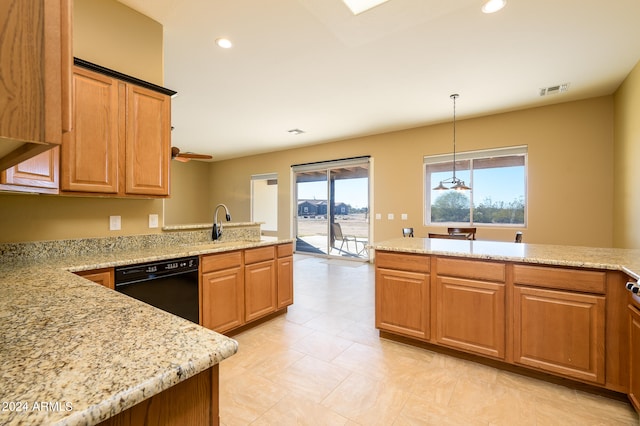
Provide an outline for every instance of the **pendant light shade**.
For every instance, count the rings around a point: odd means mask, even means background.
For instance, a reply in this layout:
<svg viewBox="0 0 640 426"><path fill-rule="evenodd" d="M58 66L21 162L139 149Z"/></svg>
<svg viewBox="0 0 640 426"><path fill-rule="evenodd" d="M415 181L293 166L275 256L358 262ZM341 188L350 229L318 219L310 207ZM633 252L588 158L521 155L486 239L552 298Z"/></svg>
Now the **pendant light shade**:
<svg viewBox="0 0 640 426"><path fill-rule="evenodd" d="M440 182L433 190L446 190L451 189L461 191L471 190L471 188L465 184L465 182L456 177L456 99L460 96L457 94L453 94L449 96L453 101L453 176ZM448 187L444 184L451 184L452 186Z"/></svg>

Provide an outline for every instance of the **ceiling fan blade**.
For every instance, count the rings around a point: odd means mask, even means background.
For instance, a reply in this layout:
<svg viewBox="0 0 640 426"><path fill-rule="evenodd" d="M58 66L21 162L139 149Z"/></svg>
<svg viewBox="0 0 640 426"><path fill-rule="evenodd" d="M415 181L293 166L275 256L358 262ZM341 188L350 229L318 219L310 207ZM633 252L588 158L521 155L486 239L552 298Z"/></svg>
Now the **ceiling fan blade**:
<svg viewBox="0 0 640 426"><path fill-rule="evenodd" d="M177 156L180 157L192 159L211 159L214 158L210 155L201 154L189 153L181 153Z"/></svg>
<svg viewBox="0 0 640 426"><path fill-rule="evenodd" d="M210 155L190 153L181 153L179 148L173 146L171 149L172 160L173 159L183 162L187 162L191 159L195 159L208 160L214 158Z"/></svg>

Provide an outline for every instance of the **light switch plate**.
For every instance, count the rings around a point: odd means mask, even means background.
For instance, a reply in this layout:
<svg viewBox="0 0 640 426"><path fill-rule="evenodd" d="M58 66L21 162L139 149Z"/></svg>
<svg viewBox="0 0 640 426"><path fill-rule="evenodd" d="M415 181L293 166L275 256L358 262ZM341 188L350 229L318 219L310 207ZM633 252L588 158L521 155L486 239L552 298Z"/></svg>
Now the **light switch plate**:
<svg viewBox="0 0 640 426"><path fill-rule="evenodd" d="M408 219L408 215L406 213L402 213L401 216L401 220L406 220Z"/></svg>
<svg viewBox="0 0 640 426"><path fill-rule="evenodd" d="M158 228L158 223L159 217L158 219L158 214L149 214L149 228Z"/></svg>
<svg viewBox="0 0 640 426"><path fill-rule="evenodd" d="M388 220L394 220L394 215L393 213L389 213L388 216Z"/></svg>
<svg viewBox="0 0 640 426"><path fill-rule="evenodd" d="M375 215L375 219L378 220L382 219L381 218L381 214L380 213L376 213Z"/></svg>
<svg viewBox="0 0 640 426"><path fill-rule="evenodd" d="M121 230L121 216L111 216L109 217L110 221L110 230L112 231Z"/></svg>

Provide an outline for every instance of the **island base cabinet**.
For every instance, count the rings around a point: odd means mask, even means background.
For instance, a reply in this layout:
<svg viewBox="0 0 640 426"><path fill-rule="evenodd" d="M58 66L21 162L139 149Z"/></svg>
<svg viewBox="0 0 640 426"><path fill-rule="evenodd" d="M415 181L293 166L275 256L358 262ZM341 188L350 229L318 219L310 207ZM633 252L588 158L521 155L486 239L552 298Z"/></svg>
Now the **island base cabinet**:
<svg viewBox="0 0 640 426"><path fill-rule="evenodd" d="M277 309L282 309L293 304L293 256L288 256L277 259L277 270L278 274L277 279Z"/></svg>
<svg viewBox="0 0 640 426"><path fill-rule="evenodd" d="M201 287L202 291L201 325L220 333L236 328L244 324L244 285L243 268L239 266L237 267L206 273L202 275Z"/></svg>
<svg viewBox="0 0 640 426"><path fill-rule="evenodd" d="M245 266L245 318L247 322L251 321L269 314L276 311L276 262L270 260Z"/></svg>
<svg viewBox="0 0 640 426"><path fill-rule="evenodd" d="M436 294L437 305L436 310L436 343L504 360L505 354L505 284L447 277L439 277L437 281Z"/></svg>
<svg viewBox="0 0 640 426"><path fill-rule="evenodd" d="M377 268L376 273L376 325L378 329L423 340L428 340L430 336L429 319L429 274Z"/></svg>
<svg viewBox="0 0 640 426"><path fill-rule="evenodd" d="M99 423L100 426L134 426L143 425L166 426L204 426L219 425L219 367L216 365L208 369L124 411L111 418Z"/></svg>
<svg viewBox="0 0 640 426"><path fill-rule="evenodd" d="M605 383L605 297L594 295L516 286L514 290L514 359L516 363L581 380L601 384Z"/></svg>
<svg viewBox="0 0 640 426"><path fill-rule="evenodd" d="M631 305L629 306L630 316L630 381L629 385L630 389L629 394L629 398L637 411L640 412L640 309L639 309Z"/></svg>

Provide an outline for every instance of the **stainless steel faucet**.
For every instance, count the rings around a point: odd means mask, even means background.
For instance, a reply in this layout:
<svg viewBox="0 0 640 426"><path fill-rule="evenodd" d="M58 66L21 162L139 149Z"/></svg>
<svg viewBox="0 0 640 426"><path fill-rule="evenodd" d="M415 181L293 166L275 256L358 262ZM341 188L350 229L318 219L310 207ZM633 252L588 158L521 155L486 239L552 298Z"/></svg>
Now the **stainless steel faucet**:
<svg viewBox="0 0 640 426"><path fill-rule="evenodd" d="M226 214L226 220L231 222L231 217L228 209L225 204L218 204L215 209L214 216L214 220L212 234L212 238L214 241L219 239L222 234L222 223L218 221L218 208L223 207Z"/></svg>

